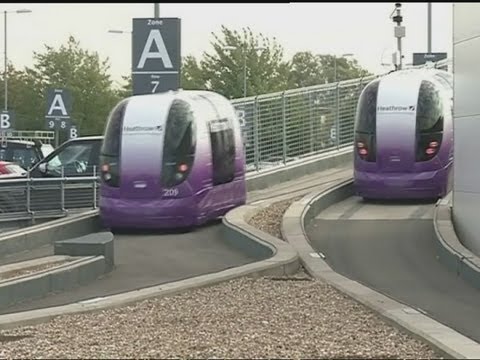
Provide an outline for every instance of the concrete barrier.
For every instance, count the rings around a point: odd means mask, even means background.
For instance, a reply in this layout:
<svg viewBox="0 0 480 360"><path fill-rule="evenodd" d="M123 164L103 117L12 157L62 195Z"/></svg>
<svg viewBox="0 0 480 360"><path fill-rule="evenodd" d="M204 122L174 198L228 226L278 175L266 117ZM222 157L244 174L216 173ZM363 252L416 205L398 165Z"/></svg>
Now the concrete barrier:
<svg viewBox="0 0 480 360"><path fill-rule="evenodd" d="M344 164L352 162L353 158L353 153L351 147L349 147L338 151L330 152L315 157L302 159L287 166L269 171L263 171L257 174L253 174L247 177L247 187L248 191L259 190L266 188L272 185L296 179L306 175L312 174L318 172Z"/></svg>
<svg viewBox="0 0 480 360"><path fill-rule="evenodd" d="M81 214L73 215L65 218L59 219L25 228L4 233L0 237L0 258L7 255L37 248L44 245L52 244L56 241L68 239L68 238L86 235L90 233L99 231L101 228L97 210L92 210Z"/></svg>
<svg viewBox="0 0 480 360"><path fill-rule="evenodd" d="M5 280L0 283L0 307L2 310L12 305L28 300L38 299L46 296L50 293L66 291L81 285L84 285L95 280L105 273L106 265L105 258L102 256L92 257L83 258L30 275Z"/></svg>
<svg viewBox="0 0 480 360"><path fill-rule="evenodd" d="M451 204L448 200L444 199L437 202L434 212L434 226L437 242L437 253L440 262L474 287L480 290L480 259L462 244L455 231L454 224L452 220Z"/></svg>

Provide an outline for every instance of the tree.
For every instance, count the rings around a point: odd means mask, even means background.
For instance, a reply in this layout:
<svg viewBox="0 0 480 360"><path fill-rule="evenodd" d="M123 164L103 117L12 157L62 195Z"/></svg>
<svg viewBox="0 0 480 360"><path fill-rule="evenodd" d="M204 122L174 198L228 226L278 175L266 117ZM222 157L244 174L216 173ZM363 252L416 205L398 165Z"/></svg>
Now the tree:
<svg viewBox="0 0 480 360"><path fill-rule="evenodd" d="M43 119L41 114L39 114L37 109L42 106L40 98L37 95L39 91L35 83L32 83L29 74L25 71L16 69L12 64L8 64L8 101L7 108L15 113L15 129L20 130L33 129L31 128L39 129L43 128L43 123L38 126L39 119ZM4 91L1 91L0 94L0 98L2 109L4 102ZM1 75L1 89L3 90L4 86L4 74Z"/></svg>
<svg viewBox="0 0 480 360"><path fill-rule="evenodd" d="M289 85L290 88L299 88L308 86L321 84L325 82L324 73L321 62L318 55L316 56L309 51L299 52L295 54L290 62Z"/></svg>
<svg viewBox="0 0 480 360"><path fill-rule="evenodd" d="M133 95L133 83L132 76L131 74L127 76L122 76L122 80L126 82L125 83L120 89L116 90L116 94L119 99L123 99L129 97Z"/></svg>
<svg viewBox="0 0 480 360"><path fill-rule="evenodd" d="M43 105L37 108L37 114L31 114L32 118L38 117L38 114L44 114L46 109L46 92L48 88L53 87L67 88L71 91L73 99L72 120L80 130L81 135L99 134L103 132L104 124L111 109L119 99L118 95L112 90L112 81L108 72L109 68L108 59L102 61L97 53L82 49L79 43L71 35L67 43L58 49L45 45L45 53L34 53L34 67L26 70L28 81L38 91L37 96ZM36 127L43 128L43 122Z"/></svg>
<svg viewBox="0 0 480 360"><path fill-rule="evenodd" d="M331 82L335 82L335 65L336 67L336 81L340 81L358 78L370 75L368 71L362 68L355 59L351 60L344 57L336 57L332 55L315 55L308 51L306 52L299 52L295 54L290 62L289 85L290 88L299 88L314 85L318 85Z"/></svg>
<svg viewBox="0 0 480 360"><path fill-rule="evenodd" d="M207 80L205 75L195 57L191 55L184 57L182 62L181 77L181 87L186 90L199 90L206 89L206 84Z"/></svg>
<svg viewBox="0 0 480 360"><path fill-rule="evenodd" d="M371 75L367 70L362 68L355 59L349 59L345 57L336 57L333 55L317 55L323 72L323 77L329 82L341 81L346 80L359 78ZM335 66L336 68L336 81L335 78Z"/></svg>
<svg viewBox="0 0 480 360"><path fill-rule="evenodd" d="M238 31L233 31L222 25L221 32L222 38L214 33L213 50L212 54L204 53L199 70L203 74L206 88L219 93L228 98L238 98L243 97L244 85L244 66L246 62L247 88L247 96L273 92L287 89L287 65L283 59L283 48L277 43L275 39L271 40L261 34L255 35L249 28ZM262 45L263 51L255 50Z"/></svg>

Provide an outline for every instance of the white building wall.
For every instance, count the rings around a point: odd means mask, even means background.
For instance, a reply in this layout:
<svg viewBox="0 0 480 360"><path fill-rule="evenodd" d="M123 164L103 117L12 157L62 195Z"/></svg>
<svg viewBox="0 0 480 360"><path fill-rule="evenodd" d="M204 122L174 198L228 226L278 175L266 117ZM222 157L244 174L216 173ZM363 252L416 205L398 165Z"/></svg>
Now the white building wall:
<svg viewBox="0 0 480 360"><path fill-rule="evenodd" d="M454 173L453 196L453 218L458 236L467 247L476 254L480 255L480 20L480 3L453 3L453 49L454 97Z"/></svg>

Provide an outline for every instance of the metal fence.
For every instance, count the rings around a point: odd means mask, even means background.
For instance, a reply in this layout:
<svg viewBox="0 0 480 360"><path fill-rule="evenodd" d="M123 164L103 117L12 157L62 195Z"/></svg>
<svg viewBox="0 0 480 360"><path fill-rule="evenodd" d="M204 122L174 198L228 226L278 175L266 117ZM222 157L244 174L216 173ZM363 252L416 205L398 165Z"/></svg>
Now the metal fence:
<svg viewBox="0 0 480 360"><path fill-rule="evenodd" d="M260 171L306 157L352 145L354 120L358 98L363 88L377 76L370 76L363 78L340 82L290 90L282 92L238 99L232 101L242 123L248 171Z"/></svg>
<svg viewBox="0 0 480 360"><path fill-rule="evenodd" d="M339 150L351 146L353 142L354 121L358 99L364 87L379 75L334 83L295 89L282 92L232 100L242 123L243 134L248 173L264 171L274 167L285 165L293 161L334 150ZM99 184L97 176L85 177L63 177L57 178L4 179L0 182L0 221L11 220L60 217L82 209L97 209ZM438 65L446 66L450 64L450 60L442 60Z"/></svg>
<svg viewBox="0 0 480 360"><path fill-rule="evenodd" d="M62 177L56 178L39 178L5 179L1 181L0 192L0 221L33 220L43 218L49 218L62 217L74 212L91 209L96 209L98 205L99 195L99 180L97 176L75 177Z"/></svg>

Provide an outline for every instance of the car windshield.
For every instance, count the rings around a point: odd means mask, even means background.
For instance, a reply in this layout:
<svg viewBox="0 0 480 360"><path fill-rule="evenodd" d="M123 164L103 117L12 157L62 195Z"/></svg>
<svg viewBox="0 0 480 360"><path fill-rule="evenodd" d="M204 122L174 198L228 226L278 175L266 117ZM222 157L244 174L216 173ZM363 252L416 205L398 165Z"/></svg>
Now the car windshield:
<svg viewBox="0 0 480 360"><path fill-rule="evenodd" d="M51 159L47 162L47 170L49 174L56 175L62 175L62 167L66 176L71 175L76 175L86 173L88 168L93 164L89 164L92 150L92 144L88 143L78 143L66 147Z"/></svg>

